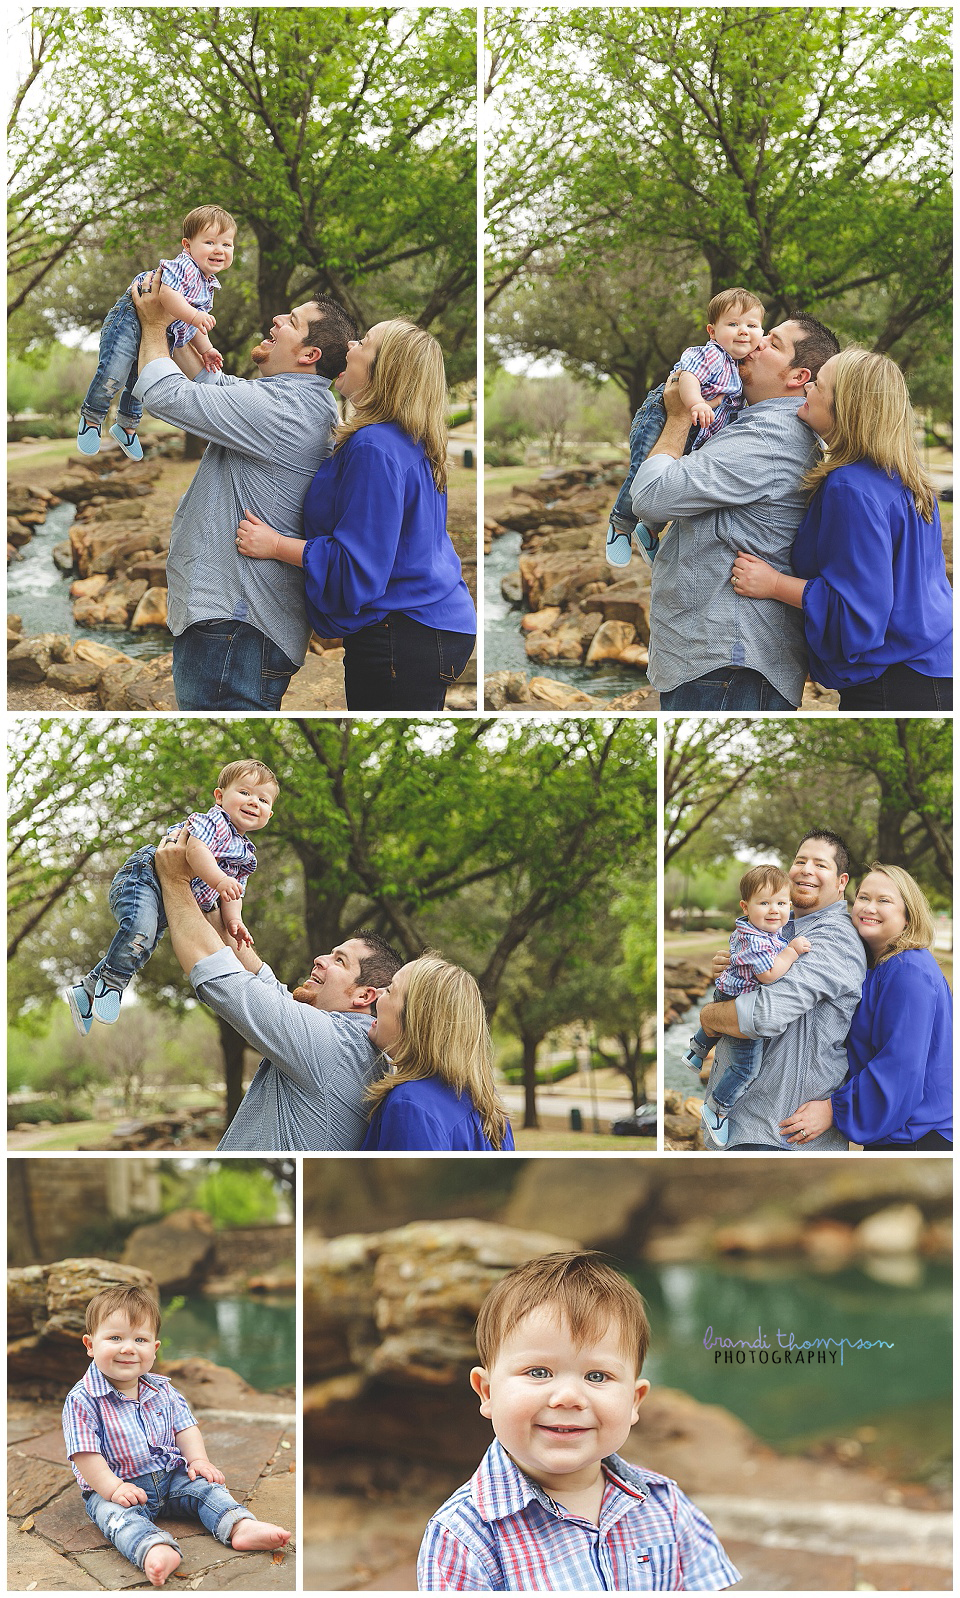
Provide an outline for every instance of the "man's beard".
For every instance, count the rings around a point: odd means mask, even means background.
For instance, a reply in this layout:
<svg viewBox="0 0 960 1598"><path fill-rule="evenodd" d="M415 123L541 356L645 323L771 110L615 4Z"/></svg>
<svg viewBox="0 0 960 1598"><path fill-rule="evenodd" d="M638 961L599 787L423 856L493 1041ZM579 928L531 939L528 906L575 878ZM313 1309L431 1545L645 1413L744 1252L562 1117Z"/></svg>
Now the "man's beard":
<svg viewBox="0 0 960 1598"><path fill-rule="evenodd" d="M297 1002L308 1004L313 1004L316 998L317 990L315 986L306 984L298 985L293 991L292 998Z"/></svg>

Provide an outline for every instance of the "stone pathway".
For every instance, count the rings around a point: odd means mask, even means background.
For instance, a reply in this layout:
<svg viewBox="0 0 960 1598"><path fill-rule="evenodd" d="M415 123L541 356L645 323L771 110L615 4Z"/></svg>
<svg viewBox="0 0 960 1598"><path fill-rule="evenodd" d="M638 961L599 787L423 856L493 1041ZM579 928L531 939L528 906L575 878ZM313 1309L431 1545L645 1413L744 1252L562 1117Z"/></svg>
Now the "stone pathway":
<svg viewBox="0 0 960 1598"><path fill-rule="evenodd" d="M58 1405L11 1399L8 1405L7 1489L8 1493L8 1591L116 1591L150 1587L149 1582L108 1543L85 1514L72 1471L66 1459ZM247 1411L205 1410L189 1395L211 1457L223 1469L231 1492L259 1519L295 1527L294 1418L292 1402L271 1396ZM283 1553L238 1553L219 1543L198 1523L164 1517L161 1523L181 1542L183 1562L167 1584L168 1590L293 1591L296 1587L296 1557L291 1543Z"/></svg>

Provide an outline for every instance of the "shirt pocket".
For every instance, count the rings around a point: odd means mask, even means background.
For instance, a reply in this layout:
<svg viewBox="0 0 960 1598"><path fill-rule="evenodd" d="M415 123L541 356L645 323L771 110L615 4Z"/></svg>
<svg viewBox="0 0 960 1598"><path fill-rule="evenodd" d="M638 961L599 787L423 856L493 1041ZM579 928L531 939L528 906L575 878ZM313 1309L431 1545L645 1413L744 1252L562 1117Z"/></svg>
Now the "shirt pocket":
<svg viewBox="0 0 960 1598"><path fill-rule="evenodd" d="M636 1591L660 1591L681 1590L678 1544L672 1540L655 1543L639 1545L633 1551L635 1578L631 1585Z"/></svg>

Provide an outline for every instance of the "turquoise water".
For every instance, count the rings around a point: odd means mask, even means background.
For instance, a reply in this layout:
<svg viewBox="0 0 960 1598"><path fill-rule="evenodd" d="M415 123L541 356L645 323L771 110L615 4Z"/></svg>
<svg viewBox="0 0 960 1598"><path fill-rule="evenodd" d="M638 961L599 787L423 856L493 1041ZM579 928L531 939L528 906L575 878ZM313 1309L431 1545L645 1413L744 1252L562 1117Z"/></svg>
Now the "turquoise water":
<svg viewBox="0 0 960 1598"><path fill-rule="evenodd" d="M763 1440L780 1449L799 1447L818 1437L849 1436L864 1427L876 1427L899 1454L904 1469L923 1451L930 1474L949 1450L951 1401L951 1286L949 1266L912 1260L887 1268L890 1279L879 1280L856 1267L825 1275L796 1264L765 1261L747 1265L681 1264L645 1267L634 1279L648 1303L653 1331L653 1352L645 1372L653 1382L678 1387L705 1403L719 1404L736 1415ZM715 1337L756 1343L760 1330L773 1352L793 1332L795 1343L820 1338L880 1341L894 1346L842 1352L825 1364L765 1364L745 1350L743 1364L728 1364L703 1345L709 1327Z"/></svg>
<svg viewBox="0 0 960 1598"><path fill-rule="evenodd" d="M295 1300L293 1294L264 1297L190 1297L172 1311L164 1305L160 1355L162 1360L200 1356L235 1371L258 1391L269 1392L295 1384Z"/></svg>

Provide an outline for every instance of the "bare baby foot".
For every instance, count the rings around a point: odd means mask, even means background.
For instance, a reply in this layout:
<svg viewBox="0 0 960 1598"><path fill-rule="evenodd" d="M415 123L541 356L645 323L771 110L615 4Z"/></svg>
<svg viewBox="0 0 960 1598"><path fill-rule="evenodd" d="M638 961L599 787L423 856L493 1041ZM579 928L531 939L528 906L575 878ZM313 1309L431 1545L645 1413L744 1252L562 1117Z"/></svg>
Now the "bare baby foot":
<svg viewBox="0 0 960 1598"><path fill-rule="evenodd" d="M148 1550L144 1562L144 1571L153 1586L159 1587L165 1584L166 1580L181 1563L181 1554L168 1544L161 1543L155 1545Z"/></svg>
<svg viewBox="0 0 960 1598"><path fill-rule="evenodd" d="M231 1544L234 1549L245 1551L276 1549L285 1545L290 1539L291 1533L279 1526L249 1518L245 1518L236 1522L231 1535Z"/></svg>

